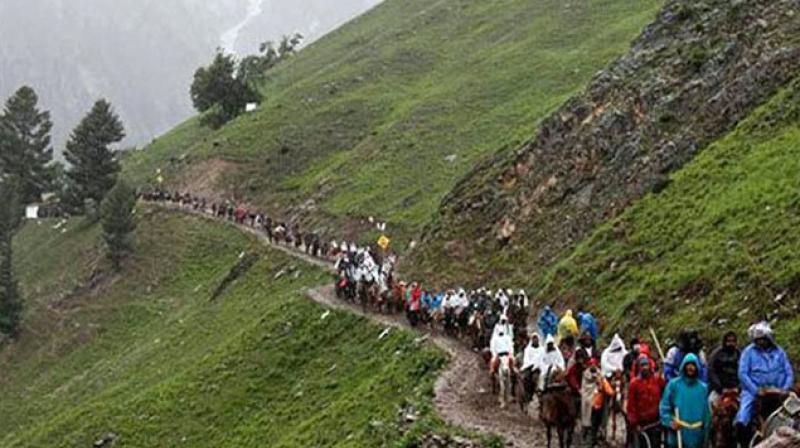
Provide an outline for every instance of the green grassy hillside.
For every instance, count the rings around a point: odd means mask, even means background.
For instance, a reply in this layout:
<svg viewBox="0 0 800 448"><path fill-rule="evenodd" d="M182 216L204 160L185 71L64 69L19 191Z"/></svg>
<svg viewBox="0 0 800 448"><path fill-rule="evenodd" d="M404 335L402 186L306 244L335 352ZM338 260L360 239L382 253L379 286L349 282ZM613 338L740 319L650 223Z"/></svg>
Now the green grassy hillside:
<svg viewBox="0 0 800 448"><path fill-rule="evenodd" d="M653 325L667 335L686 327L701 328L705 334L715 336L732 326L742 332L755 320L766 317L775 322L780 340L789 347L796 360L800 359L800 256L800 176L800 82L798 78L739 125L737 129L711 146L683 169L671 177L671 183L662 193L650 195L617 218L604 225L536 283L542 299L584 303L602 315L608 328L633 329Z"/></svg>
<svg viewBox="0 0 800 448"><path fill-rule="evenodd" d="M327 275L266 249L229 227L163 211L140 209L135 256L121 276L108 275L98 247L97 229L77 220L62 230L53 228L53 222L25 227L15 241L22 287L28 299L24 336L19 343L0 352L0 447L60 447L89 446L106 433L117 434L119 447L194 447L401 446L422 430L442 427L429 410L432 382L445 357L434 348L414 346L414 335L397 331L380 341L381 328L345 313L334 312L322 320L325 309L304 298L300 288L321 283ZM211 296L244 252L258 261L212 302ZM421 412L421 419L411 427L400 425L399 411L412 404ZM295 265L299 271L276 278L276 273Z"/></svg>
<svg viewBox="0 0 800 448"><path fill-rule="evenodd" d="M589 2L565 2L557 0L498 0L486 1L444 0L390 0L312 45L273 72L263 89L266 100L259 111L236 120L216 133L202 129L192 119L126 161L126 174L140 182L153 181L157 167L165 170L166 183L208 193L212 191L248 200L273 211L306 204L313 211L309 220L325 228L373 215L392 222L394 236L409 236L427 221L446 192L476 161L501 148L514 148L533 133L541 119L582 86L605 64L628 49L629 43L651 19L662 2L657 0L601 0Z"/></svg>

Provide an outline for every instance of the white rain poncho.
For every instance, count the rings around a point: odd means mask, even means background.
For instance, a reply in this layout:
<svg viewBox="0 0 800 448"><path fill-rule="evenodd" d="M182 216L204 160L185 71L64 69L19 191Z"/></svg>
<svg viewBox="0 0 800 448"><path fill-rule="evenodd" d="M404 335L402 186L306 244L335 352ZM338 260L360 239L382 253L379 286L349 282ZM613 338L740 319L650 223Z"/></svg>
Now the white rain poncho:
<svg viewBox="0 0 800 448"><path fill-rule="evenodd" d="M551 371L558 370L564 371L566 367L564 359L562 354L555 343L555 339L552 335L548 335L544 346L544 350L538 364L534 367L541 371L539 389L543 390L545 384L545 380ZM552 350L548 350L549 344L552 344L553 348Z"/></svg>
<svg viewBox="0 0 800 448"><path fill-rule="evenodd" d="M493 357L497 356L501 353L506 353L513 356L513 339L511 335L502 331L494 333L491 339L490 344L490 350Z"/></svg>
<svg viewBox="0 0 800 448"><path fill-rule="evenodd" d="M615 334L608 348L603 351L601 357L601 366L602 374L606 377L610 377L617 371L621 371L624 369L623 362L624 358L628 352L625 348L624 342L618 334Z"/></svg>
<svg viewBox="0 0 800 448"><path fill-rule="evenodd" d="M493 339L498 333L502 332L510 337L513 342L514 336L514 332L513 325L510 324L507 317L504 314L499 321L493 329Z"/></svg>
<svg viewBox="0 0 800 448"><path fill-rule="evenodd" d="M469 306L469 301L467 297L466 293L462 288L455 297L454 302L454 307L458 309L459 308L465 308Z"/></svg>
<svg viewBox="0 0 800 448"><path fill-rule="evenodd" d="M525 369L531 368L541 363L541 358L544 354L544 348L541 344L537 347L532 346L532 342L530 340L523 353L523 361L522 370L527 370Z"/></svg>

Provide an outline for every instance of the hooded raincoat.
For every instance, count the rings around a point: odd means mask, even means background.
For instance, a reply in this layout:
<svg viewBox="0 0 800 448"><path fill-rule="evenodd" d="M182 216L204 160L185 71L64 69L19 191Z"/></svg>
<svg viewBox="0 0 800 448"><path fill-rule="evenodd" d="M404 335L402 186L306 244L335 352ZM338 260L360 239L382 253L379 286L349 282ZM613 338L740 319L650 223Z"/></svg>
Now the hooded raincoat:
<svg viewBox="0 0 800 448"><path fill-rule="evenodd" d="M567 310L565 314L560 321L558 325L558 337L559 341L571 335L573 338L577 338L579 334L577 322L574 318L571 310Z"/></svg>
<svg viewBox="0 0 800 448"><path fill-rule="evenodd" d="M556 345L553 335L547 335L544 347L544 351L539 359L539 362L535 368L537 368L541 371L539 390L543 390L544 388L546 376L549 376L550 372L556 370L564 371L566 367L564 359L562 354ZM548 347L552 344L553 349L548 351Z"/></svg>
<svg viewBox="0 0 800 448"><path fill-rule="evenodd" d="M683 357L678 376L669 382L663 393L659 408L660 419L663 426L670 428L676 418L693 427L684 427L677 431L670 430L668 436L668 447L678 447L678 435L682 438L683 448L702 448L709 439L711 422L710 408L707 401L708 390L706 384L698 378L688 378L685 373L686 364L692 363L697 366L699 374L700 361L696 355L690 353Z"/></svg>
<svg viewBox="0 0 800 448"><path fill-rule="evenodd" d="M777 388L783 390L789 390L793 386L794 380L793 370L786 354L780 347L773 343L771 348L764 350L752 343L743 352L739 364L739 379L742 390L740 398L740 408L735 421L736 423L747 424L752 420L755 401L760 388Z"/></svg>
<svg viewBox="0 0 800 448"><path fill-rule="evenodd" d="M627 353L624 342L618 334L615 334L609 346L603 352L601 358L601 366L602 374L606 377L610 377L617 371L624 371L623 361Z"/></svg>
<svg viewBox="0 0 800 448"><path fill-rule="evenodd" d="M540 333L545 337L556 334L558 323L558 317L554 311L548 306L545 306L539 315L537 322L537 325Z"/></svg>
<svg viewBox="0 0 800 448"><path fill-rule="evenodd" d="M587 312L578 312L577 319L578 323L580 332L588 331L590 334L593 340L597 340L599 336L599 330L596 319L591 313Z"/></svg>

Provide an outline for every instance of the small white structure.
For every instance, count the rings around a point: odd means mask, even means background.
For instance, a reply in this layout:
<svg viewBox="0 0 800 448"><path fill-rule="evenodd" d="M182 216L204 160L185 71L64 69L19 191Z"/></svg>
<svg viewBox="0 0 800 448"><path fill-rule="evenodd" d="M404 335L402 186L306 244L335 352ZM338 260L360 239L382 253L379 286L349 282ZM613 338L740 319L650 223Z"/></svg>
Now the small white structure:
<svg viewBox="0 0 800 448"><path fill-rule="evenodd" d="M252 112L258 109L258 104L256 103L247 103L246 106L246 112Z"/></svg>
<svg viewBox="0 0 800 448"><path fill-rule="evenodd" d="M31 204L33 205L29 205L26 207L25 218L28 219L38 219L39 217L39 211L40 205L36 204Z"/></svg>

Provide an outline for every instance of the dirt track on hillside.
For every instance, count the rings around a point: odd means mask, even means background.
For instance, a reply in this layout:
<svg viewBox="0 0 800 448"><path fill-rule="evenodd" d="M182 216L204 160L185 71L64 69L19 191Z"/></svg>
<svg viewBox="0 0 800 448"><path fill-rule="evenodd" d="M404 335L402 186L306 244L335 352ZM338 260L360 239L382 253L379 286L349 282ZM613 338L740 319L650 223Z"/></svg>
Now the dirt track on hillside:
<svg viewBox="0 0 800 448"><path fill-rule="evenodd" d="M501 411L496 396L492 394L487 371L482 359L462 342L451 338L411 329L403 315L387 315L363 311L359 306L339 300L335 296L333 285L304 291L307 297L324 306L347 311L370 319L381 325L410 330L425 334L429 340L448 354L450 359L448 364L435 383L435 405L442 418L450 424L474 431L499 435L505 439L509 447L524 448L545 446L544 428L539 422L523 414L515 403L510 403L507 409ZM226 221L225 223L257 237L263 244L311 264L333 272L333 264L280 244L272 244L264 234L244 225L237 225ZM209 215L191 211L175 206L166 205L166 208L220 221Z"/></svg>

